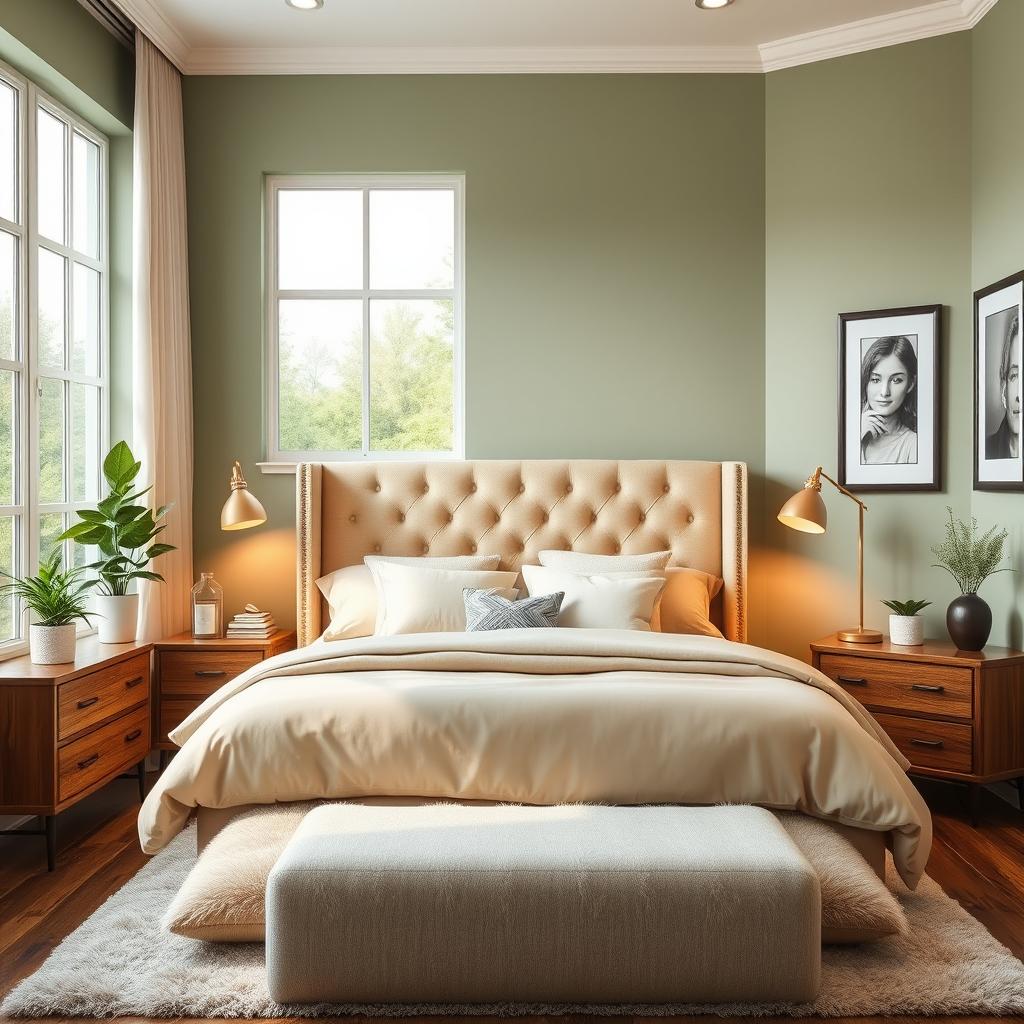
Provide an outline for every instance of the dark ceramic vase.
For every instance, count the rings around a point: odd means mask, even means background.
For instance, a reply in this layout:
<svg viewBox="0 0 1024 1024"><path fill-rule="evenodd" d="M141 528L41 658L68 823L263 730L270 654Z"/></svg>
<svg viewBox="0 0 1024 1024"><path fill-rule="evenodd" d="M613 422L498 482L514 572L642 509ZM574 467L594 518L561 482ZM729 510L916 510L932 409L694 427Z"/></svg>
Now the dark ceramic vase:
<svg viewBox="0 0 1024 1024"><path fill-rule="evenodd" d="M976 594L965 594L952 601L948 608L946 618L947 629L952 640L960 651L979 651L983 649L990 635L992 624L992 612L987 603Z"/></svg>

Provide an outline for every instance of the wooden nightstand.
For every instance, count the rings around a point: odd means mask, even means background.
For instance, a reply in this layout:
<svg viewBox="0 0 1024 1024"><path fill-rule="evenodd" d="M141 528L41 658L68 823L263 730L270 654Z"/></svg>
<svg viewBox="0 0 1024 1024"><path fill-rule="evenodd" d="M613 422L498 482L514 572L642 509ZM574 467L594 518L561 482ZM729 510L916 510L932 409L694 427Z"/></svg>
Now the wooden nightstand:
<svg viewBox="0 0 1024 1024"><path fill-rule="evenodd" d="M150 748L150 643L102 644L93 636L78 640L75 663L63 665L33 665L27 656L0 663L0 814L32 814L45 819L38 830L13 830L6 835L46 835L48 870L54 870L56 850L56 814L101 788L134 765L138 779L140 799L145 795L145 758Z"/></svg>
<svg viewBox="0 0 1024 1024"><path fill-rule="evenodd" d="M153 719L154 748L161 751L161 769L166 761L166 753L179 749L168 738L168 734L211 694L250 667L268 658L295 648L297 635L292 631L279 630L267 640L237 639L194 639L189 632L156 643Z"/></svg>
<svg viewBox="0 0 1024 1024"><path fill-rule="evenodd" d="M838 683L868 709L911 763L911 773L968 784L970 788L972 815L981 783L1016 779L1019 793L1024 772L1024 651L992 647L976 653L961 652L949 641L927 641L921 647L900 647L886 642L871 645L843 643L833 636L811 644L814 666Z"/></svg>

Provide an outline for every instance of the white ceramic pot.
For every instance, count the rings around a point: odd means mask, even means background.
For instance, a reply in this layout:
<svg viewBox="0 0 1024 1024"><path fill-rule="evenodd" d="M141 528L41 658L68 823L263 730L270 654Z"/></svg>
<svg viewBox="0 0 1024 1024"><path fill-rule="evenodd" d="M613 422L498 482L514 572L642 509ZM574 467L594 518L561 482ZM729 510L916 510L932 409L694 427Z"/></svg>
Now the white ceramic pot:
<svg viewBox="0 0 1024 1024"><path fill-rule="evenodd" d="M65 625L51 626L30 624L30 658L32 663L43 665L73 663L75 659L76 635L76 624L73 622Z"/></svg>
<svg viewBox="0 0 1024 1024"><path fill-rule="evenodd" d="M924 621L919 615L909 616L903 616L893 614L889 615L889 625L890 639L893 644L901 646L918 646L923 644L924 638Z"/></svg>
<svg viewBox="0 0 1024 1024"><path fill-rule="evenodd" d="M94 599L98 630L98 638L101 643L127 643L136 639L138 612L138 594L130 594L121 596L95 595Z"/></svg>

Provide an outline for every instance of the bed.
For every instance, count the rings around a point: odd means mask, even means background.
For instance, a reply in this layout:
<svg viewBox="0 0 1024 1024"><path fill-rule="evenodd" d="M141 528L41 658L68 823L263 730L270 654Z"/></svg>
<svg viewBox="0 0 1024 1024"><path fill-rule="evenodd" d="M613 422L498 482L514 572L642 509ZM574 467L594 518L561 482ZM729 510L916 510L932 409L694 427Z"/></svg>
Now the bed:
<svg viewBox="0 0 1024 1024"><path fill-rule="evenodd" d="M747 645L747 479L743 463L575 460L304 464L297 471L297 619L300 648L249 670L210 698L171 736L182 748L149 795L138 820L143 849L155 853L196 814L201 847L226 822L253 805L322 799L469 800L528 803L749 803L799 812L833 824L879 872L888 846L904 882L913 887L923 872L930 844L930 818L905 772L906 762L866 712L834 683L802 663ZM725 639L610 630L552 629L378 637L327 643L319 639L327 614L315 579L372 554L416 556L499 554L502 569L517 570L548 548L608 554L671 550L671 565L699 569L724 581L710 614Z"/></svg>

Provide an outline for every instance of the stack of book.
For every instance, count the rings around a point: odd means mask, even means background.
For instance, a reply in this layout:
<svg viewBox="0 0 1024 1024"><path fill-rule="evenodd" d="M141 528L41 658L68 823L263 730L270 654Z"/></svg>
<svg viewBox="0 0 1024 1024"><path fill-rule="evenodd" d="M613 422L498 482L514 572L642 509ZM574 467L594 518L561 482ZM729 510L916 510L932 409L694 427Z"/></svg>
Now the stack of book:
<svg viewBox="0 0 1024 1024"><path fill-rule="evenodd" d="M247 605L244 611L235 615L227 627L227 637L241 639L266 639L272 636L277 628L271 613L259 610L252 605Z"/></svg>

